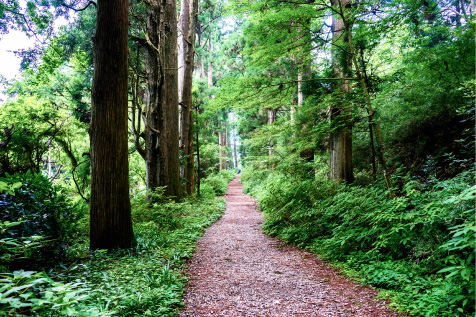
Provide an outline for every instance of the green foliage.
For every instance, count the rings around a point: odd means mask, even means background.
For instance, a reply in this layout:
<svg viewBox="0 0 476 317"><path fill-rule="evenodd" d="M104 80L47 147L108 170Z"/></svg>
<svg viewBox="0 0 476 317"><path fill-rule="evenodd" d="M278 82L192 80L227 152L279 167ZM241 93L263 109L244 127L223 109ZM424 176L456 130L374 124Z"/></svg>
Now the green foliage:
<svg viewBox="0 0 476 317"><path fill-rule="evenodd" d="M25 267L29 267L41 265L55 265L57 261L65 255L68 245L73 243L76 231L75 226L81 215L69 206L69 201L59 188L54 186L43 176L39 174L28 173L24 174L16 174L1 178L1 182L10 185L14 192L0 194L0 207L2 211L1 223L14 223L18 225L1 228L0 239L24 239L23 244L39 244L34 248L30 249L31 253L19 263L10 263L10 265ZM43 237L41 241L37 237Z"/></svg>
<svg viewBox="0 0 476 317"><path fill-rule="evenodd" d="M162 228L166 230L175 230L180 224L180 219L182 216L182 207L180 204L176 204L173 200L164 196L165 187L158 187L153 193L149 193L148 198L144 195L138 195L131 200L132 208L132 219L134 224L139 223L154 223L158 228Z"/></svg>
<svg viewBox="0 0 476 317"><path fill-rule="evenodd" d="M70 268L53 271L52 279L43 272L23 271L2 274L0 281L0 316L8 316L18 314L46 316L175 316L182 305L181 300L186 281L184 274L185 262L193 253L196 243L206 228L223 214L225 207L224 199L212 198L197 200L188 200L182 203L175 203L164 198L160 191L155 194L156 202L149 205L144 203L145 197L136 197L133 201L133 214L136 245L133 249L112 251L98 250L83 259L78 259ZM6 222L1 225L9 230L22 223L10 223ZM9 241L0 238L0 246Z"/></svg>
<svg viewBox="0 0 476 317"><path fill-rule="evenodd" d="M0 267L1 271L4 271L6 267L12 263L21 259L27 259L31 255L31 251L35 248L40 245L39 242L42 238L38 236L32 236L27 239L20 237L0 237L0 262L2 264ZM0 222L0 236L1 236L10 228L20 225L24 221L12 222L7 221L3 222Z"/></svg>
<svg viewBox="0 0 476 317"><path fill-rule="evenodd" d="M38 173L43 162L43 155L48 151L48 138L55 134L49 121L53 122L58 120L58 114L49 107L46 103L38 101L37 98L31 97L29 98L22 98L13 103L3 105L0 114L0 145L0 175L4 175L5 172L12 174L16 172L25 172L29 170Z"/></svg>
<svg viewBox="0 0 476 317"><path fill-rule="evenodd" d="M0 181L0 194L2 193L6 193L10 195L15 195L15 189L21 187L22 183L20 182L15 183L10 185L5 182Z"/></svg>
<svg viewBox="0 0 476 317"><path fill-rule="evenodd" d="M183 271L185 262L193 253L196 243L206 228L223 214L225 206L223 199L188 200L182 203L175 203L167 200L155 203L144 208L140 201L145 198L137 198L133 203L134 213L134 228L136 240L135 249L110 252L103 250L96 251L86 262L75 265L69 270L59 275L62 279L79 280L91 289L90 297L87 301L89 307L118 316L175 316L182 305L181 298L186 281Z"/></svg>
<svg viewBox="0 0 476 317"><path fill-rule="evenodd" d="M359 271L365 282L381 288L392 290L399 308L420 316L450 316L474 312L475 209L474 202L476 187L471 186L475 181L473 171L464 172L452 179L437 182L432 185L407 180L400 197L389 199L387 191L379 187L346 186L296 175L290 177L276 172L255 173L248 170L242 176L247 191L255 195L266 216L263 227L266 232L292 243L318 253L334 261L339 261Z"/></svg>
<svg viewBox="0 0 476 317"><path fill-rule="evenodd" d="M206 196L210 195L215 196L224 196L228 187L228 183L234 178L235 172L234 170L223 170L216 174L212 174L202 181L201 186L201 193Z"/></svg>
<svg viewBox="0 0 476 317"><path fill-rule="evenodd" d="M5 316L28 315L33 314L37 316L107 316L110 314L102 314L96 309L88 307L83 303L89 298L88 292L91 290L80 283L63 283L54 281L44 272L25 271L21 270L8 274L1 274L0 279L0 316Z"/></svg>

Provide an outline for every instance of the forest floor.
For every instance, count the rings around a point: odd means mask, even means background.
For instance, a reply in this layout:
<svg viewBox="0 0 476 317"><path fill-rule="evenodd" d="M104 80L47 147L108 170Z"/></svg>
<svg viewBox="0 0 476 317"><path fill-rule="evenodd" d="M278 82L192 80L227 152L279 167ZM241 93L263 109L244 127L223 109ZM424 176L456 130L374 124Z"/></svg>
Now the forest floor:
<svg viewBox="0 0 476 317"><path fill-rule="evenodd" d="M244 193L238 176L230 184L225 196L226 208L224 216L209 228L199 242L197 250L190 262L188 272L190 278L185 297L185 309L180 313L181 317L196 316L268 316L272 317L281 316L399 316L387 307L388 301L376 299L377 291L347 278L335 268L330 266L313 254L285 244L279 240L268 237L260 230L263 219L255 200Z"/></svg>

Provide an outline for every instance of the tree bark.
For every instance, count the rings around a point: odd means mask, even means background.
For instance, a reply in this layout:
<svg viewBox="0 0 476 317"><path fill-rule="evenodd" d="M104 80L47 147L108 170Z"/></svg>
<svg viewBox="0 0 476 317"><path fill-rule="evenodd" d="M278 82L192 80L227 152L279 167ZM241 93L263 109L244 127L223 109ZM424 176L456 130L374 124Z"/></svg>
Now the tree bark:
<svg viewBox="0 0 476 317"><path fill-rule="evenodd" d="M200 194L201 175L200 153L199 133L197 127L196 132L196 143L197 167L197 197L201 198L200 197L201 193ZM197 105L196 112L197 118L196 122L198 127L198 118L199 110L199 105Z"/></svg>
<svg viewBox="0 0 476 317"><path fill-rule="evenodd" d="M268 108L268 125L272 124L273 123L276 121L277 111L276 109ZM272 156L273 154L273 147L274 145L272 140L270 137L269 141L268 156ZM270 168L274 168L276 164L272 164L268 167Z"/></svg>
<svg viewBox="0 0 476 317"><path fill-rule="evenodd" d="M331 132L329 145L330 149L330 175L331 179L342 181L350 183L354 180L352 162L352 130L351 117L352 113L349 105L344 105L339 100L337 104L331 107L331 118L333 131ZM344 50L348 45L348 35L346 31L343 18L344 10L348 11L349 0L332 0L331 3L340 14L335 13L332 21L333 43L335 46L333 50L333 68L336 78L349 78L351 65L349 58ZM338 90L343 94L347 94L350 89L350 85L347 80L343 80L339 87L334 87L334 90Z"/></svg>
<svg viewBox="0 0 476 317"><path fill-rule="evenodd" d="M209 55L208 72L208 87L209 89L213 87L213 65L212 56L213 58L212 50L213 48L211 34L210 32L209 39L208 47L209 51ZM210 98L213 98L213 95L210 94Z"/></svg>
<svg viewBox="0 0 476 317"><path fill-rule="evenodd" d="M183 0L181 6L181 11L179 21L179 101L181 108L181 134L181 142L182 154L185 158L185 164L182 170L182 177L186 180L185 189L186 193L190 195L195 191L195 181L193 147L193 130L192 107L192 88L195 48L195 39L197 19L198 4L198 0Z"/></svg>
<svg viewBox="0 0 476 317"><path fill-rule="evenodd" d="M145 108L143 113L145 141L146 179L146 186L149 191L155 190L159 185L159 181L160 177L166 177L160 172L159 149L159 135L165 131L164 120L163 107L160 94L163 88L164 83L163 66L159 54L159 50L160 44L159 40L160 10L159 4L155 7L149 8L147 15L147 27L148 33L147 35L148 45L146 45L145 62L145 68L147 79L147 83L145 95Z"/></svg>
<svg viewBox="0 0 476 317"><path fill-rule="evenodd" d="M128 162L128 36L128 0L97 0L97 9L96 32L94 38L94 72L91 99L92 107L92 116L90 129L91 161L90 235L90 249L102 249L125 248L132 247L133 237L129 191Z"/></svg>
<svg viewBox="0 0 476 317"><path fill-rule="evenodd" d="M179 132L178 128L179 122L178 93L177 48L177 15L176 0L163 0L164 20L161 25L163 44L164 73L165 77L163 88L162 100L165 112L165 133L159 135L159 146L161 150L159 156L161 163L167 165L167 178L160 178L159 183L160 186L166 186L166 196L173 196L180 200L181 196L180 172L179 149Z"/></svg>
<svg viewBox="0 0 476 317"><path fill-rule="evenodd" d="M219 144L219 170L222 171L222 170L226 170L226 152L224 151L225 145L225 141L226 137L224 132L220 131L218 132Z"/></svg>
<svg viewBox="0 0 476 317"><path fill-rule="evenodd" d="M151 191L158 186L165 186L165 195L181 199L179 154L178 105L177 37L176 0L161 0L157 2L152 2L147 14L146 53L146 70L147 76L146 107L144 111L146 150L147 187Z"/></svg>
<svg viewBox="0 0 476 317"><path fill-rule="evenodd" d="M238 168L238 160L237 156L236 139L236 135L234 135L233 142L234 158L235 168Z"/></svg>

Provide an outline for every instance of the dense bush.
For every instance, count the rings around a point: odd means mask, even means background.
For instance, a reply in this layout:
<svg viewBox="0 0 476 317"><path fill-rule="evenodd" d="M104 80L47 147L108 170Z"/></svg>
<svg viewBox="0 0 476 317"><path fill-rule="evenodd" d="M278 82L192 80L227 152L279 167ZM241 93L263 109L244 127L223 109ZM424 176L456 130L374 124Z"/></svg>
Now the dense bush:
<svg viewBox="0 0 476 317"><path fill-rule="evenodd" d="M212 174L202 181L201 188L201 192L206 195L211 189L213 192L213 196L215 195L220 196L225 195L226 191L228 187L228 183L234 178L235 174L235 170L224 170L216 174Z"/></svg>
<svg viewBox="0 0 476 317"><path fill-rule="evenodd" d="M243 179L249 192L256 196L266 216L264 231L292 243L321 254L330 259L342 262L359 271L365 282L375 286L395 291L397 303L413 314L425 316L450 316L474 312L474 266L475 242L474 173L465 171L453 179L427 184L406 180L401 194L396 198L390 199L387 191L379 186L368 187L339 185L335 183L295 177L286 177L278 173L271 173L267 176L245 172Z"/></svg>
<svg viewBox="0 0 476 317"><path fill-rule="evenodd" d="M0 193L0 211L1 209L0 222L20 223L15 226L11 226L0 232L0 238L9 239L24 239L25 243L35 242L39 244L25 260L9 263L11 267L19 266L23 268L54 265L59 259L64 256L68 245L72 243L75 235L75 226L81 215L70 207L67 197L41 174L33 174L28 172L24 174L8 175L4 178L0 178L1 182L8 184L22 184L12 191Z"/></svg>
<svg viewBox="0 0 476 317"><path fill-rule="evenodd" d="M176 203L170 198L164 196L165 187L158 187L153 193L149 193L149 201L145 194L140 194L131 199L132 209L132 219L134 224L143 223L148 223L152 222L160 228L164 230L170 230L177 229L180 225L180 219L182 216L181 204Z"/></svg>
<svg viewBox="0 0 476 317"><path fill-rule="evenodd" d="M192 255L197 241L201 236L206 228L223 214L225 207L224 199L211 198L193 199L178 203L172 201L164 197L159 189L154 195L154 203L145 204L145 196L136 196L132 201L132 212L136 245L133 249L109 251L98 250L87 255L66 269L59 269L48 274L30 271L17 271L0 275L0 315L71 316L176 316L182 304L181 299L186 281L183 271L186 260ZM22 224L7 224L8 229ZM0 238L0 245L5 241Z"/></svg>

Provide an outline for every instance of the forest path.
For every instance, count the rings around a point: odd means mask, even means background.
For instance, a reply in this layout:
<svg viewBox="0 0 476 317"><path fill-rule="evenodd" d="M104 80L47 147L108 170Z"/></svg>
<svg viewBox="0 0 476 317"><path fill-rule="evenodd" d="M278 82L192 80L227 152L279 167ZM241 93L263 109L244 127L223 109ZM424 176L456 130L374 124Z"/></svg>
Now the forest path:
<svg viewBox="0 0 476 317"><path fill-rule="evenodd" d="M237 176L229 185L226 195L226 210L224 216L209 228L199 242L197 250L189 264L189 274L190 278L185 297L186 308L180 313L181 317L196 316L272 316L399 316L387 307L385 301L375 299L377 291L360 285L346 278L340 273L309 252L285 245L281 241L266 236L261 229L262 217L253 198L243 193L242 187Z"/></svg>

